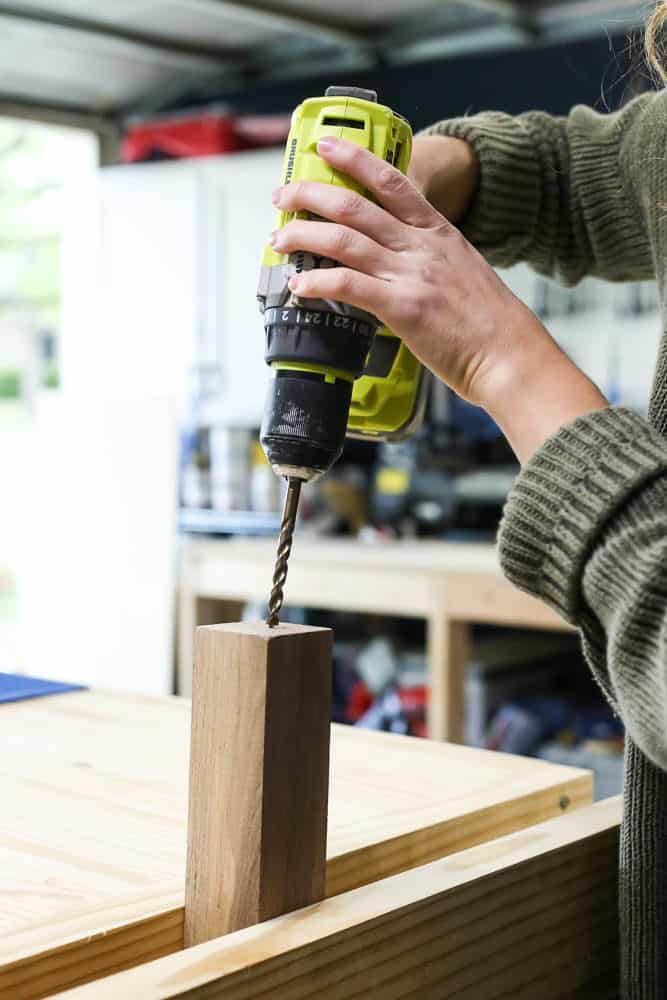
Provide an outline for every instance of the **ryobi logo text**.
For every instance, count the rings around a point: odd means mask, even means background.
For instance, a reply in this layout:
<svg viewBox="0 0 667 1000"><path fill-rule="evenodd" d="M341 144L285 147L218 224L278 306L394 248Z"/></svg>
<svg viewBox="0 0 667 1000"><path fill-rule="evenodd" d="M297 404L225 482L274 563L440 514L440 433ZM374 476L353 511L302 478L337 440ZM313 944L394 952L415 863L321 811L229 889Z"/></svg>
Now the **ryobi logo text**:
<svg viewBox="0 0 667 1000"><path fill-rule="evenodd" d="M295 156L297 143L297 139L295 136L291 141L284 183L289 185L293 173Z"/></svg>

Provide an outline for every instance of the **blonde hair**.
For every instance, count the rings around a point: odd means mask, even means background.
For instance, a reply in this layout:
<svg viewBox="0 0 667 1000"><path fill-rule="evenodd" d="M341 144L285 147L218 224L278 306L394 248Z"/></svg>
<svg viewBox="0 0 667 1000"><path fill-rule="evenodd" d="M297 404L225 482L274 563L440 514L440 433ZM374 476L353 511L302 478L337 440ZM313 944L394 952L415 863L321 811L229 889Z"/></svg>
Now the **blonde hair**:
<svg viewBox="0 0 667 1000"><path fill-rule="evenodd" d="M667 0L659 0L657 5L647 24L644 39L644 45L647 58L650 65L663 82L667 83L667 40L664 36L667 25Z"/></svg>

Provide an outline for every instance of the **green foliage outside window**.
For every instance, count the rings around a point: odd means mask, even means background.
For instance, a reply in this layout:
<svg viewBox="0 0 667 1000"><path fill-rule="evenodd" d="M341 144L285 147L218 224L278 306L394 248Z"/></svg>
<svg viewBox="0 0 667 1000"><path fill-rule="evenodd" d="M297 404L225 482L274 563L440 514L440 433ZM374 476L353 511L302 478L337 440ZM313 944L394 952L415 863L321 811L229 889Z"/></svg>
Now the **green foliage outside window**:
<svg viewBox="0 0 667 1000"><path fill-rule="evenodd" d="M60 316L60 264L64 177L62 147L65 140L62 130L41 126L23 120L0 119L0 401L18 398L24 383L21 370L17 368L22 338L31 338L31 344L26 346L25 354L38 351L38 334L43 330L57 336ZM57 369L51 364L47 378L41 377L41 384L58 385Z"/></svg>

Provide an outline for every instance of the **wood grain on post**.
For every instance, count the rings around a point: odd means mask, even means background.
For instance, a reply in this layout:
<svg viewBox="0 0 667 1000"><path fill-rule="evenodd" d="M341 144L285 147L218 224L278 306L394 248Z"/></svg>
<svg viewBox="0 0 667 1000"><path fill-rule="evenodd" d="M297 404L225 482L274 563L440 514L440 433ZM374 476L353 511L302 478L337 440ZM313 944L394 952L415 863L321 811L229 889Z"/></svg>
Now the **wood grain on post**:
<svg viewBox="0 0 667 1000"><path fill-rule="evenodd" d="M324 897L329 763L332 632L328 629L282 624L272 629L261 622L205 626L196 630L194 665L185 910L185 947L191 946L315 902Z"/></svg>

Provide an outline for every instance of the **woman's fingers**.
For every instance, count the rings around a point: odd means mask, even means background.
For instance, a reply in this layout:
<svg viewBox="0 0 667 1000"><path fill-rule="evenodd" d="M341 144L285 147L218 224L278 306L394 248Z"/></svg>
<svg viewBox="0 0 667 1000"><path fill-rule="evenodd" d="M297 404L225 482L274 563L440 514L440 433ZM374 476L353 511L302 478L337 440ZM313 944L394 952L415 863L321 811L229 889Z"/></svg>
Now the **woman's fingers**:
<svg viewBox="0 0 667 1000"><path fill-rule="evenodd" d="M289 282L290 289L297 295L304 298L314 298L329 299L355 306L376 316L384 322L384 316L387 304L387 282L352 269L341 267L316 269L292 277Z"/></svg>
<svg viewBox="0 0 667 1000"><path fill-rule="evenodd" d="M307 251L319 256L326 257L360 271L385 279L393 273L392 264L393 253L366 236L349 227L328 222L319 222L296 219L272 234L270 241L274 249L279 253L291 253L299 251Z"/></svg>
<svg viewBox="0 0 667 1000"><path fill-rule="evenodd" d="M396 168L388 164L375 155L352 142L334 137L325 137L318 142L319 154L336 169L352 177L375 196L380 204L394 217L411 226L429 228L435 225L442 225L442 217L420 193L412 182Z"/></svg>
<svg viewBox="0 0 667 1000"><path fill-rule="evenodd" d="M278 189L273 198L279 208L286 212L308 211L324 219L350 226L384 246L399 248L403 245L405 238L405 227L384 209L355 191L334 185L308 181L297 181Z"/></svg>

